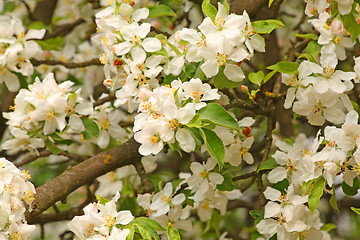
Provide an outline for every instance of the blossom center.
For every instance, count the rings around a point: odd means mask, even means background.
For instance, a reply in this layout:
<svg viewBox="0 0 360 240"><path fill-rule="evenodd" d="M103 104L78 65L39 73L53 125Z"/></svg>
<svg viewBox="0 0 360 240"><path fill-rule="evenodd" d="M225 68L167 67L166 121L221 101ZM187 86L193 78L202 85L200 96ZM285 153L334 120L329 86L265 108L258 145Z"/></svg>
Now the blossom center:
<svg viewBox="0 0 360 240"><path fill-rule="evenodd" d="M101 121L100 122L100 126L104 129L108 129L110 125L110 120L109 119L105 119Z"/></svg>
<svg viewBox="0 0 360 240"><path fill-rule="evenodd" d="M216 59L218 63L217 64L218 66L222 66L225 65L226 61L227 63L227 55L221 53L217 53Z"/></svg>
<svg viewBox="0 0 360 240"><path fill-rule="evenodd" d="M253 25L247 24L246 28L245 29L246 33L248 36L249 37L253 36L254 34L255 36L255 32L252 26Z"/></svg>
<svg viewBox="0 0 360 240"><path fill-rule="evenodd" d="M46 120L47 122L51 122L55 117L54 111L53 113L52 111L47 113L46 114Z"/></svg>
<svg viewBox="0 0 360 240"><path fill-rule="evenodd" d="M161 197L161 201L162 200L166 202L170 201L170 196L164 195Z"/></svg>
<svg viewBox="0 0 360 240"><path fill-rule="evenodd" d="M193 97L197 100L199 100L202 94L202 92L200 91L195 91L197 90L194 91L191 93L192 97Z"/></svg>
<svg viewBox="0 0 360 240"><path fill-rule="evenodd" d="M315 104L312 111L314 114L314 115L319 116L317 117L321 116L323 111L325 107L319 102L316 106Z"/></svg>
<svg viewBox="0 0 360 240"><path fill-rule="evenodd" d="M201 177L205 179L206 177L207 179L208 173L204 171L203 171L199 173Z"/></svg>
<svg viewBox="0 0 360 240"><path fill-rule="evenodd" d="M10 240L19 240L23 239L23 233L17 231L13 233L10 235Z"/></svg>
<svg viewBox="0 0 360 240"><path fill-rule="evenodd" d="M130 38L132 43L134 44L138 43L141 39L140 36L139 36L135 34L136 35L131 36Z"/></svg>
<svg viewBox="0 0 360 240"><path fill-rule="evenodd" d="M159 140L159 138L155 136L150 136L149 140L150 138L149 142L153 144L156 144Z"/></svg>
<svg viewBox="0 0 360 240"><path fill-rule="evenodd" d="M327 65L324 67L324 74L326 78L330 77L335 71L335 69Z"/></svg>
<svg viewBox="0 0 360 240"><path fill-rule="evenodd" d="M179 123L178 123L177 119L174 118L170 120L169 121L168 127L172 130L174 130L178 128L179 127Z"/></svg>
<svg viewBox="0 0 360 240"><path fill-rule="evenodd" d="M285 165L288 170L292 170L295 169L296 165L295 161L291 159L288 159L286 163L285 164Z"/></svg>
<svg viewBox="0 0 360 240"><path fill-rule="evenodd" d="M216 17L214 21L215 26L219 29L217 30L222 30L224 26L223 27L224 23L224 19L221 17Z"/></svg>
<svg viewBox="0 0 360 240"><path fill-rule="evenodd" d="M105 216L104 219L106 223L107 226L110 227L114 225L115 225L115 218L112 216L108 214L108 215Z"/></svg>

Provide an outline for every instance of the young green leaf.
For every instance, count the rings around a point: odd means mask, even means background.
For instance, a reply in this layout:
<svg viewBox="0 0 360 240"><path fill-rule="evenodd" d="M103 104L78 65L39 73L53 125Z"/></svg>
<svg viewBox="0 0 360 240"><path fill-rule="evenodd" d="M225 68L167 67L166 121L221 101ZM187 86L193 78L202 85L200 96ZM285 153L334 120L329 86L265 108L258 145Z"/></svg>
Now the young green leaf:
<svg viewBox="0 0 360 240"><path fill-rule="evenodd" d="M201 134L206 146L209 153L209 154L217 160L220 170L222 169L224 164L225 158L225 152L224 145L222 141L216 134L216 133L210 130L205 128L201 128L200 131Z"/></svg>
<svg viewBox="0 0 360 240"><path fill-rule="evenodd" d="M216 103L208 103L205 107L199 110L198 113L201 117L202 120L208 121L214 124L233 129L240 131L240 128L236 120L220 105Z"/></svg>
<svg viewBox="0 0 360 240"><path fill-rule="evenodd" d="M221 66L219 69L219 70L218 74L215 75L213 79L214 81L214 86L219 89L226 88L233 88L237 87L243 83L241 82L235 82L228 79L225 75L223 71L224 71L224 66Z"/></svg>
<svg viewBox="0 0 360 240"><path fill-rule="evenodd" d="M161 4L160 4L158 5L157 5L149 7L149 18L159 17L166 16L176 17L176 13L169 7L165 5Z"/></svg>
<svg viewBox="0 0 360 240"><path fill-rule="evenodd" d="M55 145L55 144L48 139L45 140L45 145L48 150L52 153L54 154L58 154L64 151L60 149Z"/></svg>
<svg viewBox="0 0 360 240"><path fill-rule="evenodd" d="M308 198L308 204L312 214L314 213L317 208L318 205L321 197L323 195L323 191L326 185L326 181L324 177L321 176L321 177L317 179L314 183L310 194Z"/></svg>
<svg viewBox="0 0 360 240"><path fill-rule="evenodd" d="M261 71L257 71L259 72L254 73L256 72L251 72L248 76L248 77L250 81L251 82L259 86L261 85L261 84L264 79L264 73Z"/></svg>
<svg viewBox="0 0 360 240"><path fill-rule="evenodd" d="M180 235L173 227L170 223L166 231L168 238L168 239L175 240L181 240Z"/></svg>
<svg viewBox="0 0 360 240"><path fill-rule="evenodd" d="M86 118L82 118L82 121L84 125L85 129L85 131L81 133L84 135L84 139L89 140L93 138L98 136L100 131L98 126L95 121L91 120L93 119Z"/></svg>
<svg viewBox="0 0 360 240"><path fill-rule="evenodd" d="M278 166L279 166L276 161L272 158L270 158L265 161L261 162L258 168L257 172L261 171L262 170L271 170L277 167Z"/></svg>
<svg viewBox="0 0 360 240"><path fill-rule="evenodd" d="M344 24L345 29L350 33L351 40L354 42L355 42L360 33L360 28L353 13L351 13L347 15L342 15L342 20Z"/></svg>
<svg viewBox="0 0 360 240"><path fill-rule="evenodd" d="M273 65L272 65L266 68L268 69L277 71L281 73L294 74L298 73L298 70L299 64L295 62L281 61Z"/></svg>
<svg viewBox="0 0 360 240"><path fill-rule="evenodd" d="M357 177L355 178L354 178L353 182L353 186L350 186L344 182L342 184L342 188L343 192L349 196L353 196L357 194L358 192L359 186L359 184L360 186L359 181Z"/></svg>
<svg viewBox="0 0 360 240"><path fill-rule="evenodd" d="M233 183L232 179L233 177L231 173L225 173L227 174L223 174L224 180L222 184L218 185L217 184L217 189L219 189L221 191L231 191L235 189L236 189L236 188Z"/></svg>
<svg viewBox="0 0 360 240"><path fill-rule="evenodd" d="M262 34L270 33L275 29L284 27L284 25L280 20L274 19L270 19L266 20L261 20L253 22L252 21L252 25L253 27L255 32Z"/></svg>
<svg viewBox="0 0 360 240"><path fill-rule="evenodd" d="M313 56L314 57L318 56L320 53L322 47L321 45L316 42L318 41L311 41L307 46L307 52Z"/></svg>
<svg viewBox="0 0 360 240"><path fill-rule="evenodd" d="M210 17L212 21L214 21L217 13L217 11L216 7L213 6L210 2L210 0L204 0L202 4L202 10L206 16Z"/></svg>
<svg viewBox="0 0 360 240"><path fill-rule="evenodd" d="M353 211L357 214L360 215L360 208L350 207L352 211Z"/></svg>

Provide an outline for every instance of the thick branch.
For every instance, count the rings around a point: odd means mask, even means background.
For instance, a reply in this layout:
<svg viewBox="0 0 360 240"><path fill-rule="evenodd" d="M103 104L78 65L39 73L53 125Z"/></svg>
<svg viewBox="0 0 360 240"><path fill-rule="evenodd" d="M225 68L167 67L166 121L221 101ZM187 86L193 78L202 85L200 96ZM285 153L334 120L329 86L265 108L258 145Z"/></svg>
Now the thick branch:
<svg viewBox="0 0 360 240"><path fill-rule="evenodd" d="M66 67L67 68L81 68L94 65L102 65L99 59L97 58L90 59L92 60L77 63L71 62L65 62L58 60L43 60L31 59L31 63L35 66L38 66L42 64L49 65L62 65Z"/></svg>
<svg viewBox="0 0 360 240"><path fill-rule="evenodd" d="M60 200L64 200L72 192L83 185L91 182L98 177L123 166L130 164L143 156L138 153L139 144L132 138L120 146L119 146L100 153L72 167L70 167L64 172L36 189L35 199L32 205L32 211L26 213L26 217L27 221L30 221L37 216Z"/></svg>

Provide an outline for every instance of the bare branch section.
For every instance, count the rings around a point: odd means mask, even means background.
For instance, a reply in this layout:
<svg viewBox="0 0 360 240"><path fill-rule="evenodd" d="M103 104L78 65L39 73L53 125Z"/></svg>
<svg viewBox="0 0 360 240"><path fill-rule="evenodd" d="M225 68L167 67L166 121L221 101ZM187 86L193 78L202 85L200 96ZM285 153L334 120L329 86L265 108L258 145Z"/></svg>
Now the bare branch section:
<svg viewBox="0 0 360 240"><path fill-rule="evenodd" d="M55 26L55 28L52 33L48 34L45 35L42 40L48 39L49 38L53 38L59 36L65 36L69 33L77 26L83 23L85 23L85 20L83 19L79 19L74 22L69 24L59 25L61 26Z"/></svg>
<svg viewBox="0 0 360 240"><path fill-rule="evenodd" d="M32 205L32 211L26 213L26 220L30 221L34 218L53 205L58 201L66 199L67 196L81 186L91 182L98 177L123 166L130 164L135 161L140 161L142 156L138 153L139 144L132 138L126 142L119 146L100 153L72 167L70 167L64 172L36 189L35 199Z"/></svg>
<svg viewBox="0 0 360 240"><path fill-rule="evenodd" d="M92 60L77 63L71 62L66 62L58 60L42 60L32 59L30 60L31 62L34 66L38 66L43 64L48 65L61 65L67 68L73 69L74 68L81 68L90 66L95 65L102 65L99 59L97 58L90 59Z"/></svg>
<svg viewBox="0 0 360 240"><path fill-rule="evenodd" d="M141 159L137 159L132 163L136 169L136 170L139 175L141 179L142 184L146 193L150 193L154 191L154 186L152 183L145 170L144 167L141 162Z"/></svg>

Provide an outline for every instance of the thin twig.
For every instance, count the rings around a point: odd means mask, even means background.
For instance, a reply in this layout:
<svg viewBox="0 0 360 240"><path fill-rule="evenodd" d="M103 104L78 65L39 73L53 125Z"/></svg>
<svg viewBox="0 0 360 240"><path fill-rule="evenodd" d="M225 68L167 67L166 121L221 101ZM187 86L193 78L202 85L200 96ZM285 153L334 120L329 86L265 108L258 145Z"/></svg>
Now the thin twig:
<svg viewBox="0 0 360 240"><path fill-rule="evenodd" d="M137 172L140 177L142 184L146 193L150 193L154 191L154 186L152 183L145 170L144 167L141 162L141 159L136 159L136 160L132 162L132 164L136 169Z"/></svg>

